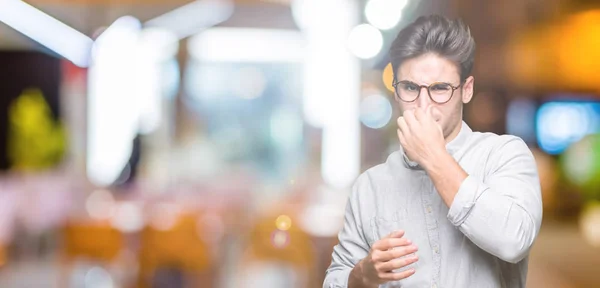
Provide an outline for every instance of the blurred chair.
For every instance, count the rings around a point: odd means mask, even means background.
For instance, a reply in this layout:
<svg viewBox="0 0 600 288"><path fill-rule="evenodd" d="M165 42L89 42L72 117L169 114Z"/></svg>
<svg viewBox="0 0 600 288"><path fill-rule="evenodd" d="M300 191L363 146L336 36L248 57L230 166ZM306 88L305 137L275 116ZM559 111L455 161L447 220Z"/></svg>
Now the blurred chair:
<svg viewBox="0 0 600 288"><path fill-rule="evenodd" d="M213 287L214 273L209 273L214 269L208 244L200 237L203 233L202 228L198 223L198 215L194 213L185 213L179 215L173 225L164 229L158 229L151 225L147 225L142 232L139 256L140 271L138 281L138 287L153 287L152 283L161 287L173 287L184 284L180 274L193 275L191 284L185 286L198 287ZM164 284L167 278L173 279L169 284Z"/></svg>
<svg viewBox="0 0 600 288"><path fill-rule="evenodd" d="M86 222L67 222L62 231L62 236L63 246L61 258L61 264L60 287L68 287L68 276L72 269L72 265L79 260L89 260L107 266L118 260L118 257L123 250L125 245L124 235L118 230L111 226L109 222L91 221Z"/></svg>
<svg viewBox="0 0 600 288"><path fill-rule="evenodd" d="M243 269L257 265L265 267L265 275L271 275L273 264L280 265L279 274L293 283L277 284L287 287L316 287L321 286L317 283L316 258L316 251L312 241L309 235L295 224L294 217L290 212L286 213L270 213L260 218L251 230L248 244L240 264ZM296 275L293 277L289 277L289 266L293 269ZM252 277L256 277L256 269L251 269L254 271Z"/></svg>

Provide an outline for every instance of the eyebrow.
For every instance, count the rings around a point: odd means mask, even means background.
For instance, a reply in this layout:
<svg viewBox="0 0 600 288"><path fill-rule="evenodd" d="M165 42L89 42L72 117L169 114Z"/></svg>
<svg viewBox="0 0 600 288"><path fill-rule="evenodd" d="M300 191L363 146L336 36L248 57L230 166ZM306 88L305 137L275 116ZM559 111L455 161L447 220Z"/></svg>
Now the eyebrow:
<svg viewBox="0 0 600 288"><path fill-rule="evenodd" d="M420 86L421 84L418 83L414 81L410 80L399 80L398 83L406 82L404 83L408 82L408 84L414 84ZM440 83L438 82L433 82L429 84L422 84L422 85L427 86L428 86L434 83Z"/></svg>
<svg viewBox="0 0 600 288"><path fill-rule="evenodd" d="M427 84L421 84L424 86L429 86L433 84L439 83L443 83L447 84L454 85L453 82L449 81L437 81ZM422 85L414 81L408 80L399 80L398 83L407 82L410 84L420 85Z"/></svg>

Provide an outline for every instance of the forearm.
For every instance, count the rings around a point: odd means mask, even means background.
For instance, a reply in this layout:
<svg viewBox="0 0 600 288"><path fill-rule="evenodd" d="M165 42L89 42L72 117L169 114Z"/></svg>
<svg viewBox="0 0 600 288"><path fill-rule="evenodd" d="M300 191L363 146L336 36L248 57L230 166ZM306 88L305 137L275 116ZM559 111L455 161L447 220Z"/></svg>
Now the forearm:
<svg viewBox="0 0 600 288"><path fill-rule="evenodd" d="M445 204L449 207L451 206L458 191L462 183L468 176L468 175L449 153L445 150L440 150L424 163L424 167Z"/></svg>

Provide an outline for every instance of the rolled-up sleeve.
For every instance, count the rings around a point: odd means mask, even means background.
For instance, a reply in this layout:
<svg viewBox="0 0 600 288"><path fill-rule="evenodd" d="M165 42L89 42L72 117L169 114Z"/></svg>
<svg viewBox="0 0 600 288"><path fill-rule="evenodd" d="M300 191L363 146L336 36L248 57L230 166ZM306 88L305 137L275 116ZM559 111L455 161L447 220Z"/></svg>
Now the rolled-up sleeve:
<svg viewBox="0 0 600 288"><path fill-rule="evenodd" d="M517 263L527 256L528 252L539 232L542 219L542 203L539 178L535 159L527 146L520 138L511 136L501 136L499 146L490 156L487 164L490 169L484 180L471 174L463 181L446 217L475 244L487 252L507 262Z"/></svg>
<svg viewBox="0 0 600 288"><path fill-rule="evenodd" d="M346 205L344 220L344 226L338 235L339 243L334 247L331 264L327 270L323 286L324 288L343 287L347 287L349 275L356 264L362 259L368 255L369 247L363 232L360 214L359 200L359 194L366 192L365 189L370 189L370 181L367 175L363 174L356 180Z"/></svg>

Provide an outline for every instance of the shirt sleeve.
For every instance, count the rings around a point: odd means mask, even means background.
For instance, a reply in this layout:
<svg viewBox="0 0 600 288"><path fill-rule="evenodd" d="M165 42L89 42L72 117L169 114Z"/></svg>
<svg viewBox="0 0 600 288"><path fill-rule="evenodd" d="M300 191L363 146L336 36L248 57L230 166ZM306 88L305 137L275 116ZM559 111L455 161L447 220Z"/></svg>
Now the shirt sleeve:
<svg viewBox="0 0 600 288"><path fill-rule="evenodd" d="M476 176L470 175L464 180L459 189L449 210L447 218L475 244L487 252L507 262L516 263L520 261L528 255L529 250L538 234L542 219L542 204L539 178L535 159L527 146L520 138L512 136L500 136L501 143L499 148L493 152L487 165L491 165L491 170L484 181Z"/></svg>
<svg viewBox="0 0 600 288"><path fill-rule="evenodd" d="M360 214L359 199L358 195L370 190L370 181L364 173L357 180L353 186L349 199L346 205L344 220L344 226L338 235L339 243L334 248L332 255L332 261L326 272L323 288L347 287L349 275L356 264L369 254L369 247L363 232Z"/></svg>

